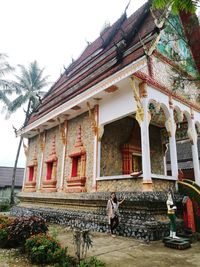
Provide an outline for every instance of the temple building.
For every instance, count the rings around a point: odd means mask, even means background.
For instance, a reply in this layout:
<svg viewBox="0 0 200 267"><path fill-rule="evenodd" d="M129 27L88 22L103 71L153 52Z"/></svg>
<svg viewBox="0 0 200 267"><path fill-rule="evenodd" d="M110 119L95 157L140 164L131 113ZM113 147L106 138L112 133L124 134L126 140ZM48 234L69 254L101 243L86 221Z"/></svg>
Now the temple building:
<svg viewBox="0 0 200 267"><path fill-rule="evenodd" d="M105 28L94 42L88 45L80 57L71 64L51 88L31 117L28 123L18 134L28 139L28 149L23 188L20 194L21 203L18 208L23 207L51 207L65 204L69 209L82 204L73 204L71 199L84 199L83 195L91 195L94 203L94 194L100 196L104 192L130 192L137 195L141 192L165 192L170 188L176 188L178 176L177 143L188 139L192 157L195 181L200 185L200 169L197 142L200 129L200 110L198 90L198 85L189 81L185 87L174 90L175 81L172 79L179 73L184 74L188 79L198 74L200 70L200 61L196 60L199 48L196 43L190 47L182 39L174 38L179 31L187 38L194 39L200 36L200 30L194 32L185 30L189 20L189 15L183 14L173 17L168 14L161 16L158 11L152 11L147 3L128 18L125 13L111 26ZM167 172L167 164L166 155L168 150L170 157L170 176ZM183 59L181 64L177 63L174 59L177 55ZM171 24L178 30L170 33L169 29ZM186 63L189 57L191 64Z"/></svg>

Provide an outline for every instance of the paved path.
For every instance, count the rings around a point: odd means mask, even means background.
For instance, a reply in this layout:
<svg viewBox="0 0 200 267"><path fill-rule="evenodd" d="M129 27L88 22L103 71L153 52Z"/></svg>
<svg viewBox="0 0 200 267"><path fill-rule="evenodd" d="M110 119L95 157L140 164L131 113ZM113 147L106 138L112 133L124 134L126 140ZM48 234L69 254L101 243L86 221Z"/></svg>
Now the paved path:
<svg viewBox="0 0 200 267"><path fill-rule="evenodd" d="M104 233L92 233L93 239L93 246L88 252L87 256L95 256L100 259L106 263L108 267L189 267L200 267L200 241L192 245L192 248L183 251L167 248L165 247L161 241L150 242L150 244L146 244L142 241L131 238L119 237L113 238L108 235ZM70 255L74 256L74 250L72 238L72 231L60 227L58 231L58 237L62 244L68 247L68 251ZM55 230L57 231L57 226Z"/></svg>

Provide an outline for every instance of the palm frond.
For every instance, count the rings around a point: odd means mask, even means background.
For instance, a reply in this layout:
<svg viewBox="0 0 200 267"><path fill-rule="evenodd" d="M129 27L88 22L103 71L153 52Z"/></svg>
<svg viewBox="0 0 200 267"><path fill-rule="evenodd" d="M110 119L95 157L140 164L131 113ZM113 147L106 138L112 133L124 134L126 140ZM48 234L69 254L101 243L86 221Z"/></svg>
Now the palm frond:
<svg viewBox="0 0 200 267"><path fill-rule="evenodd" d="M48 84L47 80L48 76L43 76L44 69L40 69L38 64L37 61L33 61L35 62L30 63L26 69L26 67L22 65L18 65L19 70L20 70L19 74L15 76L17 80L13 85L15 89L17 94L21 93L21 95L15 98L10 104L8 108L8 113L12 113L14 112L19 108L23 106L28 102L28 106L26 112L26 117L28 116L29 117L31 113L32 112L36 109L41 102L40 96L44 96L44 92L40 89L42 89Z"/></svg>
<svg viewBox="0 0 200 267"><path fill-rule="evenodd" d="M8 107L8 111L11 113L13 113L25 104L29 98L29 94L28 93L24 95L21 95L17 97L11 102L10 101L10 105Z"/></svg>
<svg viewBox="0 0 200 267"><path fill-rule="evenodd" d="M9 106L11 102L10 101L7 97L5 93L4 92L0 90L0 100L7 106Z"/></svg>
<svg viewBox="0 0 200 267"><path fill-rule="evenodd" d="M9 73L13 71L14 69L7 61L7 55L5 54L1 54L0 52L0 77L4 76Z"/></svg>

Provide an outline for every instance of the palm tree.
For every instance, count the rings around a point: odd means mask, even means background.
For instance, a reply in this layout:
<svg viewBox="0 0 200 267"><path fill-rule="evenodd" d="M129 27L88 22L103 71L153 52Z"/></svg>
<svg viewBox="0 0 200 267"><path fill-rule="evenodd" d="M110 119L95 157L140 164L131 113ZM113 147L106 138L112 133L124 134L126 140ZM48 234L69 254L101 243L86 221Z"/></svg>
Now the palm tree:
<svg viewBox="0 0 200 267"><path fill-rule="evenodd" d="M0 100L6 104L8 103L7 95L11 95L14 91L13 90L13 82L6 79L5 80L5 76L13 71L14 69L15 68L11 67L7 61L7 55L0 53Z"/></svg>
<svg viewBox="0 0 200 267"><path fill-rule="evenodd" d="M47 78L48 80L48 76L43 76L44 69L40 69L38 65L37 61L33 61L26 69L23 65L18 65L20 70L20 74L16 77L17 81L14 85L17 95L20 91L20 94L12 101L7 101L7 111L9 115L17 110L22 107L26 106L24 123L22 127L26 126L30 117L32 113L41 102L41 98L46 93L41 90L48 85ZM14 187L15 183L16 171L19 155L22 143L23 137L20 137L20 139L18 147L14 166L13 170L10 203L12 206L14 203Z"/></svg>

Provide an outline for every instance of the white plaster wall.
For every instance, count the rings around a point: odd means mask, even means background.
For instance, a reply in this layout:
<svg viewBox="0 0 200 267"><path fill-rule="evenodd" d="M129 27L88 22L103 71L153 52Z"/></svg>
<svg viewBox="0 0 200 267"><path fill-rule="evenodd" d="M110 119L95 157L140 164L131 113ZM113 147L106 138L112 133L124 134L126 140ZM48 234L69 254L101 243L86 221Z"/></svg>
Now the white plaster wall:
<svg viewBox="0 0 200 267"><path fill-rule="evenodd" d="M111 93L106 93L107 97L102 100L99 107L99 123L103 125L119 119L128 115L136 111L136 103L134 99L133 92L129 85L125 87L121 88L115 92Z"/></svg>
<svg viewBox="0 0 200 267"><path fill-rule="evenodd" d="M200 122L200 113L196 112L195 110L194 113L194 121L196 122Z"/></svg>
<svg viewBox="0 0 200 267"><path fill-rule="evenodd" d="M161 92L149 86L147 87L148 95L148 99L151 100L151 99L155 100L160 103L165 104L166 107L169 107L169 97Z"/></svg>

